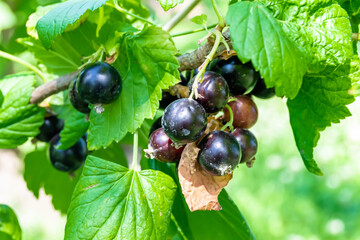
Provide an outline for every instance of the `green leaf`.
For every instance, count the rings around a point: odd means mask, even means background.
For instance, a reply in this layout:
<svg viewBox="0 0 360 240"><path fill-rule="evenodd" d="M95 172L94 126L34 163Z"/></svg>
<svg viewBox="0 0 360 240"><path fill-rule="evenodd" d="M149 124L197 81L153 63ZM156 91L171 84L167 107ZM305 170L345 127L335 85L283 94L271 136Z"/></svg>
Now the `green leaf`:
<svg viewBox="0 0 360 240"><path fill-rule="evenodd" d="M64 75L77 70L82 64L82 58L91 55L97 50L96 33L96 25L87 21L73 31L63 33L62 35L56 38L52 45L51 49L44 48L40 41L32 38L26 38L18 39L17 41L24 46L31 52L34 54L35 58L39 60L46 68L48 72L58 75Z"/></svg>
<svg viewBox="0 0 360 240"><path fill-rule="evenodd" d="M207 24L207 15L203 14L201 14L201 15L193 17L193 18L190 20L196 24L200 25L204 26L202 25L206 26Z"/></svg>
<svg viewBox="0 0 360 240"><path fill-rule="evenodd" d="M39 6L34 13L30 15L27 22L26 23L26 31L28 35L36 39L38 39L38 34L36 30L36 25L39 20L40 19L51 10L57 6L59 4L57 3L58 4L53 4L45 6Z"/></svg>
<svg viewBox="0 0 360 240"><path fill-rule="evenodd" d="M69 148L75 144L80 138L84 136L88 128L89 124L89 123L85 118L85 114L79 112L74 109L73 109L72 113L66 119L65 117L64 128L60 133L60 144L59 149L65 149Z"/></svg>
<svg viewBox="0 0 360 240"><path fill-rule="evenodd" d="M351 61L351 65L349 77L350 77L352 83L359 83L360 81L360 59L358 55L354 55L352 60Z"/></svg>
<svg viewBox="0 0 360 240"><path fill-rule="evenodd" d="M8 206L6 205L0 204L0 239L5 240L21 240L21 235L22 235L20 226L16 215L12 209Z"/></svg>
<svg viewBox="0 0 360 240"><path fill-rule="evenodd" d="M211 240L226 239L242 240L245 239L255 239L250 229L241 213L235 204L224 189L221 193L218 198L223 210L219 211L200 211L190 212L183 195L181 191L181 187L178 180L177 169L174 164L165 164L153 159L142 159L142 167L156 169L154 170L159 170L171 176L177 184L178 186L172 212L177 225L180 230L186 237L188 240L205 239Z"/></svg>
<svg viewBox="0 0 360 240"><path fill-rule="evenodd" d="M311 72L318 72L324 69L325 65L331 65L336 66L340 64L345 64L347 60L351 59L353 54L352 49L352 32L348 14L335 0L309 0L304 2L289 0L279 0L275 1L271 0L262 0L263 4L268 4L269 9L271 9L276 18L288 37L294 41L303 54L307 57L308 66Z"/></svg>
<svg viewBox="0 0 360 240"><path fill-rule="evenodd" d="M0 108L2 104L3 103L4 97L1 90L0 91Z"/></svg>
<svg viewBox="0 0 360 240"><path fill-rule="evenodd" d="M91 156L89 156L86 161L83 173L76 187L69 210L65 232L65 239L69 239L73 240L80 239L165 239L170 219L171 210L176 190L176 186L171 177L159 171L150 170L138 171L130 170L114 163Z"/></svg>
<svg viewBox="0 0 360 240"><path fill-rule="evenodd" d="M341 119L352 116L346 105L354 101L354 97L348 94L348 91L351 86L350 78L348 77L350 68L348 64L337 67L328 66L324 71L319 73L306 75L301 89L297 97L292 100L288 100L287 104L290 115L290 121L293 131L296 143L302 158L308 170L313 173L319 175L323 175L313 158L313 148L316 146L320 136L320 132L333 123L339 123Z"/></svg>
<svg viewBox="0 0 360 240"><path fill-rule="evenodd" d="M75 23L79 19L88 11L93 11L104 5L108 0L70 0L60 4L49 12L37 22L36 29L38 33L39 37L43 44L46 48L50 48L52 43L58 35L64 32L65 29L70 25Z"/></svg>
<svg viewBox="0 0 360 240"><path fill-rule="evenodd" d="M129 132L133 132L138 129L146 118L153 118L159 106L159 101L161 98L161 89L165 89L179 81L178 62L175 56L176 49L168 33L157 27L146 27L139 33L134 35L130 34L124 35L121 40L119 52L122 54L113 65L120 73L123 79L123 90L119 98L113 103L104 106L105 111L101 114L96 114L93 110L90 114L90 122L88 140L88 146L90 150L97 149L108 146L113 141L119 141Z"/></svg>
<svg viewBox="0 0 360 240"><path fill-rule="evenodd" d="M55 209L59 210L63 213L67 212L71 199L72 194L82 169L75 171L75 177L71 177L69 174L55 169L50 162L47 155L47 147L39 147L36 151L31 152L26 155L24 161L24 174L23 176L29 190L38 198L40 189L44 188L46 194L52 196L52 203Z"/></svg>
<svg viewBox="0 0 360 240"><path fill-rule="evenodd" d="M360 2L357 0L350 0L351 4L351 7L353 12L352 14L354 15L358 15L360 12Z"/></svg>
<svg viewBox="0 0 360 240"><path fill-rule="evenodd" d="M94 151L91 152L90 155L107 160L121 165L125 167L128 167L128 163L126 153L125 155L126 147L126 146L131 148L133 147L129 145L125 145L125 150L125 152L123 148L124 146L123 144L113 142L112 144L105 149L101 149Z"/></svg>
<svg viewBox="0 0 360 240"><path fill-rule="evenodd" d="M175 7L179 4L183 3L184 0L155 0L160 2L160 4L165 11L169 11L168 10Z"/></svg>
<svg viewBox="0 0 360 240"><path fill-rule="evenodd" d="M229 6L229 9L226 17L226 21L230 26L230 35L233 42L233 46L239 58L242 62L246 62L250 60L256 69L260 71L261 75L265 80L267 87L275 87L277 96L286 96L293 99L297 94L301 86L303 77L307 70L307 62L303 55L293 41L287 37L281 26L269 10L260 3L256 2L247 2L243 1Z"/></svg>
<svg viewBox="0 0 360 240"><path fill-rule="evenodd" d="M12 75L9 75L0 80L0 90L5 98L0 108L0 148L14 148L26 142L28 138L36 136L39 132L39 128L43 124L44 110L34 105L29 103L32 92L34 88L35 80L35 76L32 74L16 74Z"/></svg>
<svg viewBox="0 0 360 240"><path fill-rule="evenodd" d="M126 9L134 11L137 15L141 16L146 18L150 16L150 13L147 7L142 5L141 2L141 0L117 0L118 4L122 7Z"/></svg>

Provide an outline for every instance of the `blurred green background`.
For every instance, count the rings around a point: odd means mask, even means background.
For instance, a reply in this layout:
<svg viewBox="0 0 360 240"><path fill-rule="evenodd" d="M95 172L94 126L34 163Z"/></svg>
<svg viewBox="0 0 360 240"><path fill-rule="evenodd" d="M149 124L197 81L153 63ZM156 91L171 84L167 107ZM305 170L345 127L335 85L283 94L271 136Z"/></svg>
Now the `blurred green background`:
<svg viewBox="0 0 360 240"><path fill-rule="evenodd" d="M244 164L235 171L233 180L229 183L227 190L244 215L257 239L315 240L319 239L339 239L360 240L360 166L359 162L360 140L360 102L357 101L349 106L353 116L330 128L321 134L321 138L315 152L315 158L324 173L322 177L311 174L306 170L295 145L289 122L285 99L275 98L269 100L255 99L259 109L259 119L257 124L251 129L258 138L259 148L254 167L249 170ZM22 178L23 164L15 152L3 150L0 153L0 202L10 205L18 215L19 221L22 228L24 240L62 240L65 221L65 216L62 216L52 208L51 199L41 192L39 201L26 189L26 185ZM32 62L31 54L22 53L24 49L15 43L15 38L25 36L25 23L28 16L37 6L54 2L50 0L9 0L0 2L0 48ZM216 23L216 18L210 7L210 0L206 0L196 7L183 22L174 28L171 33L177 33L199 27L189 20L200 13L208 13L208 24ZM196 48L198 39L202 38L207 32L203 32L183 37L178 37L174 39L180 53ZM164 14L155 0L142 1L153 10L152 17L161 24L167 21L184 6L180 6ZM23 70L22 66L14 65L0 58L0 75ZM218 0L221 12L226 14L227 2Z"/></svg>

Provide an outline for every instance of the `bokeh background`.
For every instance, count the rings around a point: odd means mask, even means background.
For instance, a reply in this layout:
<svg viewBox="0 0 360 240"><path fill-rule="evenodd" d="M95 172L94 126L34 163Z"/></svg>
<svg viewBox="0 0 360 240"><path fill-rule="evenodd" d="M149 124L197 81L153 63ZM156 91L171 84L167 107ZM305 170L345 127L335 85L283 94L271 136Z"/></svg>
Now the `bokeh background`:
<svg viewBox="0 0 360 240"><path fill-rule="evenodd" d="M360 101L358 100L349 106L353 116L329 128L321 134L321 138L315 151L315 158L324 173L322 177L311 174L307 171L296 148L289 122L285 99L275 98L268 100L255 99L259 109L259 121L251 130L255 133L259 143L259 148L254 167L250 169L243 165L236 169L233 179L226 189L244 215L257 239L315 240L330 239L339 239L360 240L360 129ZM23 231L23 240L63 240L63 232L67 216L62 215L53 208L50 197L41 190L39 199L29 192L23 179L23 159L25 152L21 150L0 150L0 203L7 204L12 207L17 214ZM15 39L25 36L25 23L29 14L35 10L37 5L47 5L55 0L0 0L0 48L29 61L34 61L31 55L23 53L24 49L15 43ZM211 9L209 0L201 3L178 25L170 33L176 33L198 28L190 19L202 13L208 13L208 24L216 23L216 18ZM201 32L174 39L180 53L196 48L198 40L207 33ZM185 6L181 6L164 14L155 0L142 1L153 10L152 17L162 24L168 21L175 13ZM0 58L0 76L25 69ZM226 14L227 2L218 0L218 4L222 13Z"/></svg>

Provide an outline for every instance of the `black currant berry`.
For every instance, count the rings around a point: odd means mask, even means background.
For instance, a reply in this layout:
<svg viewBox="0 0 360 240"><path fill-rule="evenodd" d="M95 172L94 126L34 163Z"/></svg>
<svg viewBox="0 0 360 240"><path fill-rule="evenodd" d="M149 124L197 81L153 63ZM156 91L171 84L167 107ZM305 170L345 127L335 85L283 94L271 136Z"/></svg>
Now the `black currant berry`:
<svg viewBox="0 0 360 240"><path fill-rule="evenodd" d="M194 100L186 98L182 98L171 103L165 110L162 119L162 127L164 131L170 138L173 142L178 143L188 143L193 142L197 140L201 137L205 130L207 124L207 120L206 113L204 109L199 103Z"/></svg>
<svg viewBox="0 0 360 240"><path fill-rule="evenodd" d="M80 97L76 89L77 78L70 84L69 89L69 97L70 101L74 108L80 112L85 113L85 114L90 113L90 109L88 105L88 103L84 102Z"/></svg>
<svg viewBox="0 0 360 240"><path fill-rule="evenodd" d="M122 81L120 76L117 70L112 66L105 62L97 62L86 67L79 75L77 82L77 91L81 99L88 103L93 104L107 104L112 102L116 100L119 96L121 92L122 88Z"/></svg>
<svg viewBox="0 0 360 240"><path fill-rule="evenodd" d="M257 82L254 88L250 93L250 94L262 99L268 99L273 97L274 95L275 97L275 89L273 88L267 88L265 83L264 80L265 79L260 78Z"/></svg>
<svg viewBox="0 0 360 240"><path fill-rule="evenodd" d="M171 139L167 136L162 128L159 128L152 133L149 139L149 143L147 152L150 156L151 157L163 162L176 162L180 159L181 155L182 152L185 146L181 146L180 148L176 148L173 143Z"/></svg>
<svg viewBox="0 0 360 240"><path fill-rule="evenodd" d="M231 134L234 136L240 145L241 149L242 155L240 162L241 163L247 162L252 160L255 155L257 151L257 142L256 138L252 132L246 129L240 128L236 128Z"/></svg>
<svg viewBox="0 0 360 240"><path fill-rule="evenodd" d="M161 125L162 117L159 118L155 121L154 122L151 127L149 132L149 136L156 130L162 127Z"/></svg>
<svg viewBox="0 0 360 240"><path fill-rule="evenodd" d="M237 56L233 56L227 60L221 60L217 59L212 62L210 66L210 70L218 73L222 75L225 79L229 85L230 91L233 95L238 95L250 92L254 87L259 77L259 75L255 70L250 62L244 64L239 60Z"/></svg>
<svg viewBox="0 0 360 240"><path fill-rule="evenodd" d="M203 106L207 113L214 113L219 111L223 109L227 102L229 97L229 88L227 83L225 79L219 74L211 71L206 71L203 76L203 80L198 86L197 91L200 96L194 100L198 102ZM195 76L189 84L189 94L190 94L193 82L195 80Z"/></svg>
<svg viewBox="0 0 360 240"><path fill-rule="evenodd" d="M212 175L223 176L232 173L235 168L239 163L241 156L241 151L240 146L238 142L232 134L222 131L213 131L204 137L199 144L200 151L198 156L198 160L201 167L208 173Z"/></svg>
<svg viewBox="0 0 360 240"><path fill-rule="evenodd" d="M40 132L35 138L40 141L47 142L48 142L57 134L62 130L64 125L64 121L61 119L59 119L55 116L51 116L49 117L45 117L43 125L39 128Z"/></svg>
<svg viewBox="0 0 360 240"><path fill-rule="evenodd" d="M258 110L256 105L250 97L243 95L239 95L241 96L236 96L236 101L229 102L229 104L227 104L231 107L233 114L233 126L236 128L244 128L248 129L252 127L256 122L258 117ZM229 110L226 107L224 110L224 116L226 121L230 120Z"/></svg>
<svg viewBox="0 0 360 240"><path fill-rule="evenodd" d="M65 150L61 150L56 147L60 145L60 136L56 135L51 139L50 143L49 152L50 160L53 166L57 169L61 171L68 172L72 172L79 168L84 162L86 158L87 154L87 147L86 142L84 138L80 138L73 146Z"/></svg>

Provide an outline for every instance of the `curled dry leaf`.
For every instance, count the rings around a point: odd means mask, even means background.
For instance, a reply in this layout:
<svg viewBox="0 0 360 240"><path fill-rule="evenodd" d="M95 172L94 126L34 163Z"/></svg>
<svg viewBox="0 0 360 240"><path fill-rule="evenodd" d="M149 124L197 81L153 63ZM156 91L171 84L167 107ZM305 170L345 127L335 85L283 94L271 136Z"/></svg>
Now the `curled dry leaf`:
<svg viewBox="0 0 360 240"><path fill-rule="evenodd" d="M187 144L182 154L179 165L178 170L179 179L185 199L189 207L190 211L203 210L216 210L218 211L222 209L218 201L218 196L223 188L224 188L232 178L232 174L224 176L211 176L202 171L201 170L197 160L197 157L200 150L201 149L197 148L195 143Z"/></svg>

